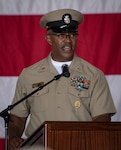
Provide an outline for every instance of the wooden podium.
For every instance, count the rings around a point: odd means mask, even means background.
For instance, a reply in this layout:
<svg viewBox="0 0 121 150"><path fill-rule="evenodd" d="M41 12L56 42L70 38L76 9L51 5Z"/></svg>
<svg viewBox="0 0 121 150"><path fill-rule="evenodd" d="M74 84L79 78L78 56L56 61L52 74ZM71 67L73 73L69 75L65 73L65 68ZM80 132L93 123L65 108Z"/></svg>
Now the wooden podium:
<svg viewBox="0 0 121 150"><path fill-rule="evenodd" d="M46 121L20 146L23 147L29 147L34 145L34 146L38 145L43 146L46 148L44 149L50 148L53 150L121 150L121 123L119 122L104 123L100 122L96 123L92 122L60 122L50 121Z"/></svg>

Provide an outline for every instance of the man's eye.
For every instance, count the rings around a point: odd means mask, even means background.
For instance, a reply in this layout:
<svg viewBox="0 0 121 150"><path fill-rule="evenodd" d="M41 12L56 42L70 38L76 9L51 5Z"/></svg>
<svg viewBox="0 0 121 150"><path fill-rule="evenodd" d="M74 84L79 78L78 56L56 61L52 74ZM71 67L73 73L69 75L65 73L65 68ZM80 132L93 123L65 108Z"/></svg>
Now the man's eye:
<svg viewBox="0 0 121 150"><path fill-rule="evenodd" d="M65 38L66 34L58 34L58 37L61 38Z"/></svg>
<svg viewBox="0 0 121 150"><path fill-rule="evenodd" d="M75 36L75 34L69 34L70 38L76 37Z"/></svg>

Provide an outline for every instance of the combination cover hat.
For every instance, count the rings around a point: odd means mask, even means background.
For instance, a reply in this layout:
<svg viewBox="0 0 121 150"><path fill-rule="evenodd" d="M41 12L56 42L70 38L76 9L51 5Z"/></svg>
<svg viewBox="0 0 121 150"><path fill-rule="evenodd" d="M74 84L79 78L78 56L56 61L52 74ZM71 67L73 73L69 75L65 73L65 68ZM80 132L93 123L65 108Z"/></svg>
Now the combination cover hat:
<svg viewBox="0 0 121 150"><path fill-rule="evenodd" d="M40 25L48 30L50 30L50 29L55 32L77 32L78 30L78 25L83 21L83 17L82 13L79 12L79 11L72 9L62 9L58 10L52 11L44 15L40 20Z"/></svg>

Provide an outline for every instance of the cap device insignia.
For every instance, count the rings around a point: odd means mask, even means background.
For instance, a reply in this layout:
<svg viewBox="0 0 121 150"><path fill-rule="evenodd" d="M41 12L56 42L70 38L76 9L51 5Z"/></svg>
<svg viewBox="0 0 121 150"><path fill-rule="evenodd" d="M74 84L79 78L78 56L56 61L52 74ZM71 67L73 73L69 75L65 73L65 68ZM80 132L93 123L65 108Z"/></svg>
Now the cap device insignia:
<svg viewBox="0 0 121 150"><path fill-rule="evenodd" d="M70 24L72 19L71 15L69 14L64 14L62 17L63 22L66 24Z"/></svg>

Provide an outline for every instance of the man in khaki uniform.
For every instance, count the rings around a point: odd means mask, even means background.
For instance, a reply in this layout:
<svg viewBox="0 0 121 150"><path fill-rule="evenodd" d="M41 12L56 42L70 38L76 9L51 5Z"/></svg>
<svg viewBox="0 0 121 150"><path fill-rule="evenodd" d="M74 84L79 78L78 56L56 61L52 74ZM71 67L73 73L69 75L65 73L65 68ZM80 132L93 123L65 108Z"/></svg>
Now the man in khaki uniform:
<svg viewBox="0 0 121 150"><path fill-rule="evenodd" d="M78 26L83 20L83 15L79 12L75 10L69 9L64 9L51 12L42 17L40 21L41 26L47 29L47 33L46 38L47 42L52 46L52 50L48 57L27 68L25 68L19 76L13 101L13 104L36 89L40 86L42 86L54 78L56 75L61 74L62 76L58 79L52 82L34 94L25 101L16 106L11 112L9 125L10 147L12 150L19 145L22 141L21 136L24 130L25 125L27 117L30 115L30 119L26 130L26 134L28 137L45 121L111 121L111 116L116 112L115 108L109 89L107 82L104 75L100 70L84 60L80 58L74 53L77 39L78 35Z"/></svg>

